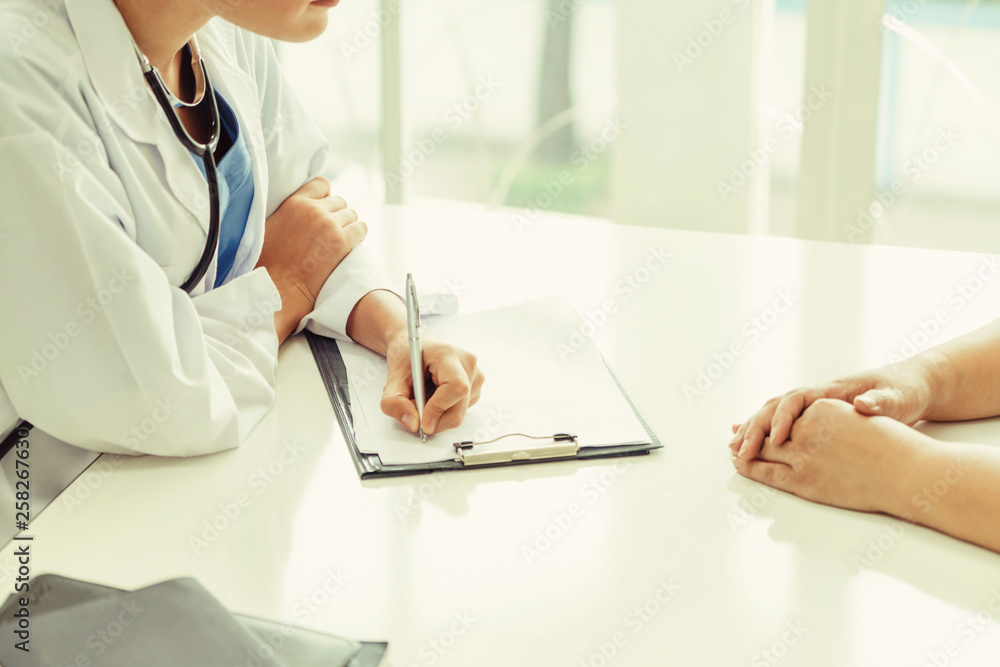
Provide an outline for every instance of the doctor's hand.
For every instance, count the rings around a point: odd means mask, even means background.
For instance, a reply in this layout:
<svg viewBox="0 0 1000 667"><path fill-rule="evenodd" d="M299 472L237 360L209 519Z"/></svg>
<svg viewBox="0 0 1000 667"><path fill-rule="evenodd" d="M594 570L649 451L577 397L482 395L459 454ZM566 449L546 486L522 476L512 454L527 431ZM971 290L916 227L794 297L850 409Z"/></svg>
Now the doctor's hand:
<svg viewBox="0 0 1000 667"><path fill-rule="evenodd" d="M459 426L464 418L467 408L478 401L485 377L474 355L462 349L443 342L425 328L422 328L423 358L426 376L431 382L425 382L427 398L423 417L423 431L428 435ZM408 339L405 332L390 342L387 351L388 375L381 402L381 409L386 415L398 420L411 432L418 432L418 415L414 399Z"/></svg>
<svg viewBox="0 0 1000 667"><path fill-rule="evenodd" d="M821 399L838 399L852 405L860 415L885 416L911 426L931 414L940 391L929 363L921 355L906 361L851 375L814 387L796 389L782 396L773 398L741 425L733 427L734 435L729 445L733 455L745 460L751 460L757 457L767 436L771 445L776 448L787 440L797 419L812 405Z"/></svg>
<svg viewBox="0 0 1000 667"><path fill-rule="evenodd" d="M288 197L266 221L264 243L257 266L266 268L282 299L282 309L275 314L275 323L279 341L283 341L298 325L301 319L313 310L317 296L334 269L367 235L367 225L359 220L355 211L348 209L343 198L330 195L330 182L323 178L316 178Z"/></svg>

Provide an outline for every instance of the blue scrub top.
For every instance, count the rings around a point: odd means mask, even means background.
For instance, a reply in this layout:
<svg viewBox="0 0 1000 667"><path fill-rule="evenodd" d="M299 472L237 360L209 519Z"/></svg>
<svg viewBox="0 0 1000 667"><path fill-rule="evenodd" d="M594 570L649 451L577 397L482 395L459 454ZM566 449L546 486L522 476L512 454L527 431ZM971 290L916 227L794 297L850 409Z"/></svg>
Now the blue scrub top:
<svg viewBox="0 0 1000 667"><path fill-rule="evenodd" d="M254 196L254 187L249 153L234 112L217 90L216 97L222 128L228 135L232 144L218 162L221 219L215 287L219 287L229 275L234 264L237 250L244 234ZM192 155L207 182L207 175L202 158Z"/></svg>

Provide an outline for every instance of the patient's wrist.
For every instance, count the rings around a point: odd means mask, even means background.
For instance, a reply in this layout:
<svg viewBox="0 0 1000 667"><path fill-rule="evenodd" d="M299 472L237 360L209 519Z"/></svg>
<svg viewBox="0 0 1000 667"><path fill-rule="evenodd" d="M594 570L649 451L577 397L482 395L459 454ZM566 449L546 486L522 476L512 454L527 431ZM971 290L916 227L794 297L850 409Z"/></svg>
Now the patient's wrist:
<svg viewBox="0 0 1000 667"><path fill-rule="evenodd" d="M930 396L929 401L921 418L933 420L935 414L940 414L948 411L953 394L956 380L955 369L948 356L936 349L932 348L915 357L913 361L918 362L926 380Z"/></svg>
<svg viewBox="0 0 1000 667"><path fill-rule="evenodd" d="M895 462L894 473L886 481L883 511L906 521L920 523L921 507L919 501L921 490L927 486L928 478L933 478L935 468L940 457L942 447L940 442L911 428L907 428L907 441L897 448L898 456Z"/></svg>

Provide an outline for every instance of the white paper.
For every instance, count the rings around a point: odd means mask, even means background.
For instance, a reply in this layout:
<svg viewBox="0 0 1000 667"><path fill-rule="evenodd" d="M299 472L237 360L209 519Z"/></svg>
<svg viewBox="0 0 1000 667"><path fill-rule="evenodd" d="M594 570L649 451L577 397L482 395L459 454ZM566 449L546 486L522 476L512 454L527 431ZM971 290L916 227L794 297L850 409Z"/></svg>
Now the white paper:
<svg viewBox="0 0 1000 667"><path fill-rule="evenodd" d="M608 371L596 346L581 331L581 321L564 297L552 297L494 310L436 318L432 322L433 331L441 338L475 354L486 377L480 401L469 409L462 426L429 436L426 443L379 410L386 374L386 360L357 344L338 342L346 365L351 389L351 404L358 448L363 452L379 454L383 464L413 464L455 459L454 443L464 441L483 442L511 432L545 437L564 432L578 436L580 446L607 445L650 442L647 434Z"/></svg>

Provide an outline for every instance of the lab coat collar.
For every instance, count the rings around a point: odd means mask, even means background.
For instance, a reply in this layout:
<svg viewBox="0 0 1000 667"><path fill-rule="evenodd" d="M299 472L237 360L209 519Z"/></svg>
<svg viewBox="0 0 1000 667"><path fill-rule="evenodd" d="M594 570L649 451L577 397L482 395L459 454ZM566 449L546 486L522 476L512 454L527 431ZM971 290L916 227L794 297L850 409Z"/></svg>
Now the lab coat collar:
<svg viewBox="0 0 1000 667"><path fill-rule="evenodd" d="M81 51L88 75L110 116L133 141L156 144L160 134L156 116L162 113L147 86L125 22L112 0L65 0L68 17Z"/></svg>
<svg viewBox="0 0 1000 667"><path fill-rule="evenodd" d="M210 201L205 180L193 157L176 137L165 114L146 83L127 25L112 0L65 0L68 16L79 45L88 75L109 116L131 140L153 145L163 159L165 179L173 195L192 215L207 236L210 223ZM214 275L214 269L210 268L206 281Z"/></svg>
<svg viewBox="0 0 1000 667"><path fill-rule="evenodd" d="M127 26L112 0L66 0L67 13L78 42L89 77L108 114L127 136L134 141L153 145L162 157L166 181L172 193L194 217L207 236L210 223L210 201L205 180L192 156L176 137L164 112L156 101L143 76ZM234 109L248 142L258 192L264 192L267 184L260 179L263 148L256 139L260 134L260 118L246 113L246 109L259 109L256 85L250 77L236 66L237 59L232 25L216 19L198 34L199 43L213 84ZM214 283L216 264L215 259L204 280L205 285Z"/></svg>

